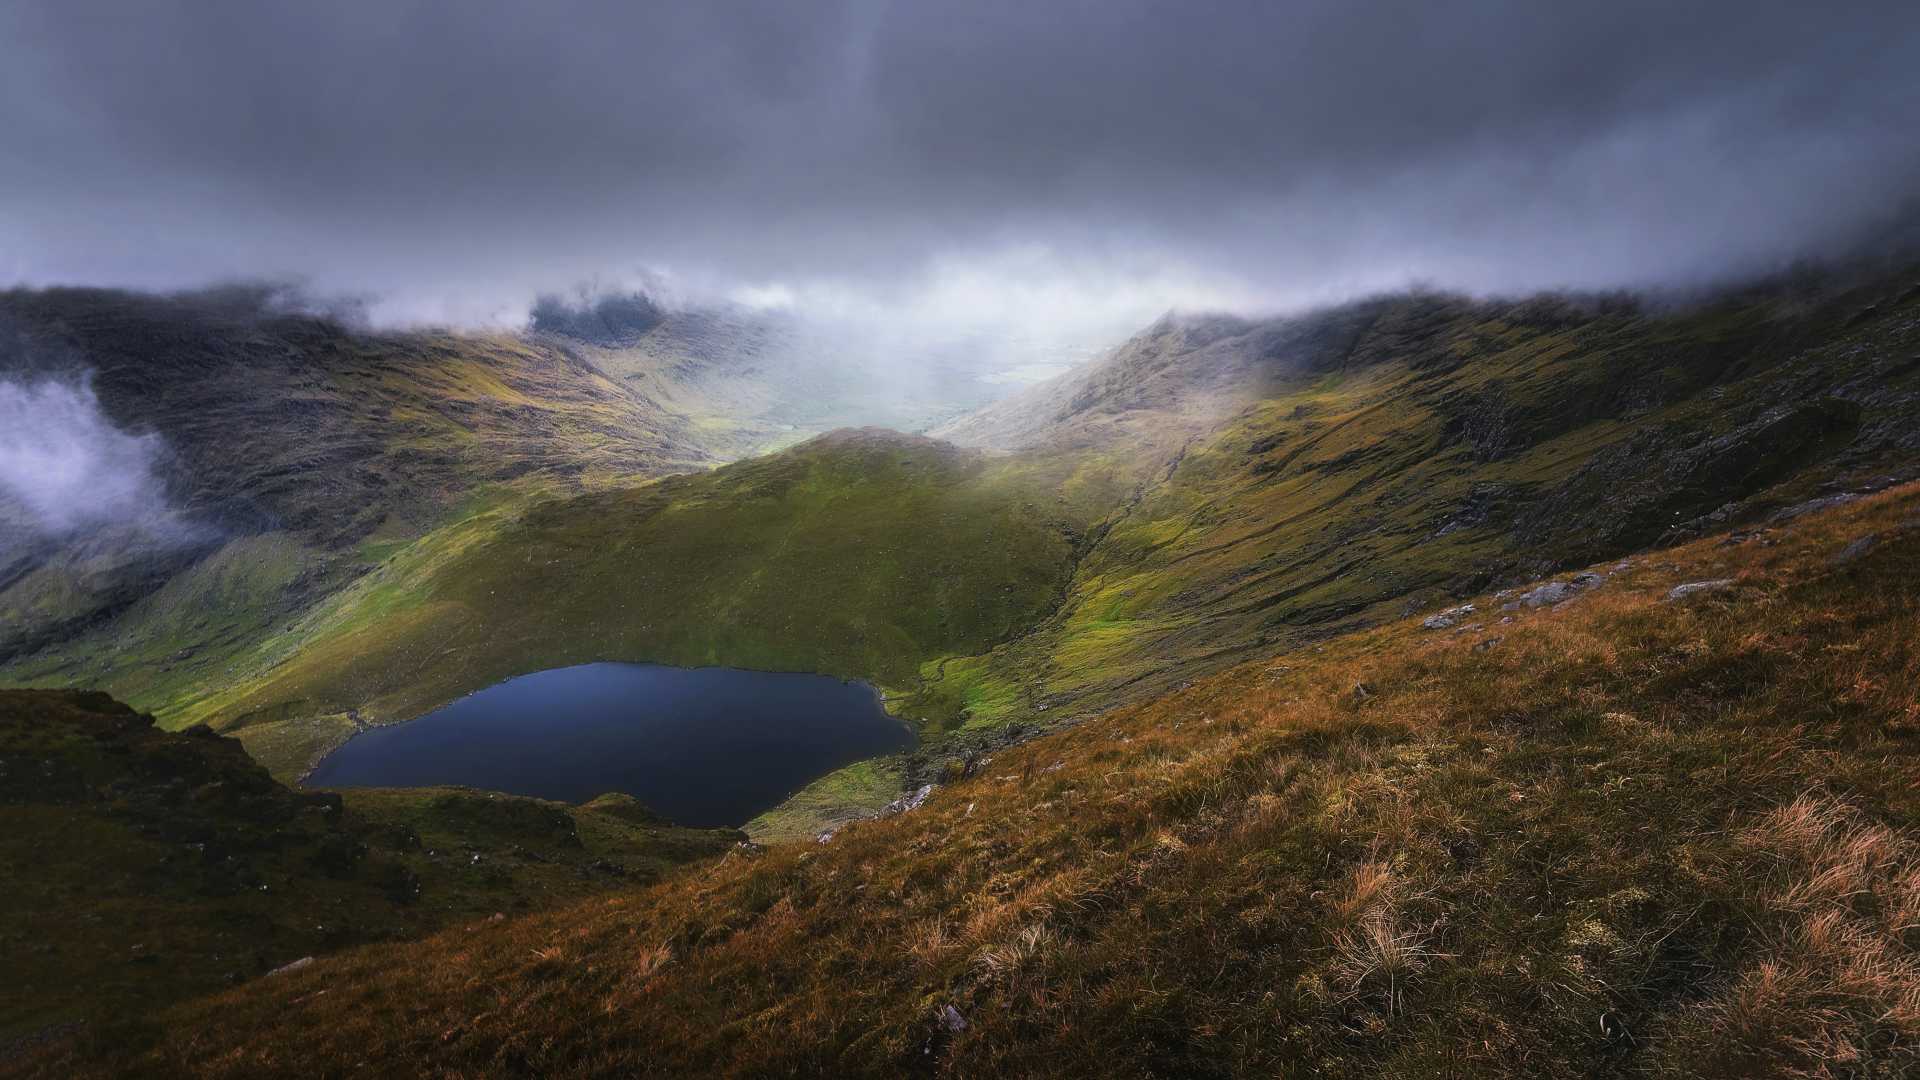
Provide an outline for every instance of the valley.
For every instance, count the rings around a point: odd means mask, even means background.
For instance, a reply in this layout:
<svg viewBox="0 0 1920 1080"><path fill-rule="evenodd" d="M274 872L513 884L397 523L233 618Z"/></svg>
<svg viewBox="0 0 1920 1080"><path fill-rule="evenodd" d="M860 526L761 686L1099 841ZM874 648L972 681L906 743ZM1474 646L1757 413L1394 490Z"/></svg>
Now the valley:
<svg viewBox="0 0 1920 1080"><path fill-rule="evenodd" d="M1434 629L1417 616L1241 665L992 755L908 812L843 828L828 841L743 849L652 886L341 955L47 1049L26 1064L27 1075L248 1075L325 1063L368 1069L583 1076L712 1073L898 1075L936 1058L952 1074L1108 1075L1116 1057L1185 1076L1312 1068L1330 1076L1422 1077L1455 1064L1492 1074L1742 1077L1783 1067L1812 1073L1834 1051L1902 1060L1920 1036L1909 1002L1916 962L1903 920L1913 908L1915 621L1920 486L1909 484L1805 513L1763 530L1716 535L1590 569L1600 584L1558 604L1501 613L1503 593L1470 595L1473 622Z"/></svg>
<svg viewBox="0 0 1920 1080"><path fill-rule="evenodd" d="M903 1080L1903 1080L1920 1077L1920 4L1368 2L922 4L844 0L210 3L0 2L0 1080Z"/></svg>
<svg viewBox="0 0 1920 1080"><path fill-rule="evenodd" d="M1407 854L1349 851L1361 791L1390 790L1439 761L1469 784L1465 742L1500 734L1499 783L1527 789L1521 758L1571 769L1600 706L1631 717L1684 707L1777 710L1814 692L1768 667L1754 686L1641 677L1669 662L1746 664L1732 629L1761 598L1833 592L1864 613L1866 571L1828 572L1825 549L1870 534L1882 622L1901 626L1907 507L1920 450L1920 270L1848 265L1695 298L1386 296L1275 319L1170 314L1095 362L959 415L929 407L923 432L808 425L873 415L858 404L804 418L771 405L796 393L729 351L758 330L704 324L702 352L653 307L554 315L522 335L379 334L250 296L10 293L13 379L84 376L102 411L123 429L159 435L169 513L195 526L165 545L135 531L23 541L0 578L5 686L102 690L155 718L152 730L107 699L11 697L21 742L5 763L85 761L83 737L42 745L47 715L150 745L213 746L231 777L169 780L178 751L135 773L160 793L131 812L110 773L16 804L91 831L110 854L18 900L20 922L55 944L95 940L56 912L81 887L106 891L136 920L171 919L194 945L127 981L113 947L86 953L117 990L6 1006L10 1033L54 1031L105 1006L140 1014L299 958L351 980L389 964L442 972L443 927L513 908L506 939L595 910L586 895L628 889L612 907L660 957L709 964L776 910L812 935L914 942L915 974L859 1007L883 1045L823 1043L769 1019L749 1062L683 1029L659 1032L686 1069L824 1069L905 1060L921 1023L896 1010L937 986L970 987L967 1007L1076 983L1156 921L1076 926L1062 905L1221 903L1261 919L1197 879L1151 886L1148 870L1240 835L1294 829L1271 855L1296 884L1354 874L1336 952L1397 919L1442 919L1438 825L1405 825ZM460 772L436 717L547 677L619 663L832 676L877 687L896 740L832 760L797 754L753 807L679 818L729 828L681 829L634 801L569 789L568 804L449 787L553 743L584 777L657 752L564 734L559 693L487 713L502 734ZM1361 975L1289 972L1291 1009L1346 1009L1350 1022L1392 1030L1404 1007ZM682 782L720 786L807 728L774 709L738 747L713 742ZM1900 725L1906 660L1891 643L1863 678L1858 724ZM1743 584L1698 608L1719 620L1701 660L1681 640L1696 624L1656 599L1686 576ZM922 900L815 923L833 883L871 864L892 867L861 888ZM459 1049L474 1068L594 1073L581 1061L527 1058L497 1031ZM1530 736L1486 695L1491 663L1559 718ZM473 799L573 829L582 840L511 840ZM1507 818L1454 785L1401 812L1478 821ZM219 872L138 869L215 835ZM199 1072L222 1068L143 1028L126 1045ZM1696 882L1660 895L1647 934L1682 903L1747 904ZM1864 757L1850 783L1886 815L1908 811ZM931 1033L947 1059L1010 1068L973 1036ZM926 829L981 838L953 886L924 891L957 865ZM1742 810L1717 790L1662 810L1694 823ZM237 820L180 825L230 789L253 792ZM1592 813L1555 788L1527 833ZM1508 658L1548 648L1609 660L1533 671ZM416 1035L344 1024L398 1063ZM301 793L299 785L389 784L411 760L426 786ZM1834 640L1807 599L1782 640ZM1244 756L1277 777L1341 770L1310 793L1232 765ZM1022 956L1096 967L1030 982ZM1089 1026L1100 1029L1101 998L1056 989ZM1059 815L1074 807L1108 821L1071 840ZM1019 850L1040 869L1002 881L989 867ZM983 838L1028 820L1055 822L1027 842ZM1276 1062L1290 1054L1247 1034L1232 1052ZM1242 820L1220 800L1309 814ZM676 981L677 1021L701 1014L700 993ZM786 976L822 993L840 977L796 968ZM1371 704L1383 680L1430 696ZM489 958L488 981L543 977ZM1355 1051L1310 1041L1300 1052L1325 1063ZM39 841L20 836L15 865L49 857ZM440 865L446 850L467 851L479 877ZM283 1060L261 1042L234 1069ZM1715 726L1696 753L1731 753ZM404 831L441 836L424 859ZM1088 782L1114 763L1121 787Z"/></svg>

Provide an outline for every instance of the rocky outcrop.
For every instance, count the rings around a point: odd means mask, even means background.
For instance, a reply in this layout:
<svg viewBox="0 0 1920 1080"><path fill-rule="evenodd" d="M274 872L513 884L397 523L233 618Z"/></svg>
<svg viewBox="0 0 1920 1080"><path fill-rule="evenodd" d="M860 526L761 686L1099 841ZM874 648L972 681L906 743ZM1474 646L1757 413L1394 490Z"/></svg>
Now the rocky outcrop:
<svg viewBox="0 0 1920 1080"><path fill-rule="evenodd" d="M1475 612L1475 604L1464 604L1432 615L1423 620L1422 625L1425 629L1433 630L1446 629L1453 627Z"/></svg>

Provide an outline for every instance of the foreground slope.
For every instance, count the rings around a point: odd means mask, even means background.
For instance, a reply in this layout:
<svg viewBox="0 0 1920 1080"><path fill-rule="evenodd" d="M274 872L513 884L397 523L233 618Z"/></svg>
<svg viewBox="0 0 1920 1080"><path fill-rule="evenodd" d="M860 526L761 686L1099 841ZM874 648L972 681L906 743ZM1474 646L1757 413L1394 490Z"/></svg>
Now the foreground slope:
<svg viewBox="0 0 1920 1080"><path fill-rule="evenodd" d="M1242 666L994 756L910 813L848 827L831 840L737 857L644 891L403 945L371 947L172 1011L142 1046L119 1035L50 1050L24 1067L48 1075L310 1072L377 1075L1151 1075L1308 1074L1340 1077L1897 1075L1920 1068L1920 959L1912 933L1920 903L1920 740L1920 489L1910 485L1779 524L1607 565L1568 603L1502 612L1506 598L1482 596L1456 627L1431 631L1412 619Z"/></svg>
<svg viewBox="0 0 1920 1080"><path fill-rule="evenodd" d="M248 758L237 741L202 729L172 734L102 693L0 690L0 923L0 969L0 1056L14 1039L77 1021L109 1024L249 979L296 960L366 942L410 938L447 925L652 881L670 867L728 850L739 833L671 827L621 795L577 807L466 789L358 790L343 794L289 791Z"/></svg>

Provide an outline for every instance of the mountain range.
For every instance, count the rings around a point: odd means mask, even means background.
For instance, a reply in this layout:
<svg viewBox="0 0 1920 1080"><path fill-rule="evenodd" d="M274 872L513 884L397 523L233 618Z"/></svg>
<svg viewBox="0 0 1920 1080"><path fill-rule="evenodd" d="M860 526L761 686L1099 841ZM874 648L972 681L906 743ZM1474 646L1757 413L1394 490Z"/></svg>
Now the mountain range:
<svg viewBox="0 0 1920 1080"><path fill-rule="evenodd" d="M1920 1061L1911 851L1915 512L1920 472L1920 266L1885 260L1811 268L1688 296L1391 294L1273 318L1173 313L1065 375L1013 390L959 359L904 380L868 349L835 350L806 319L737 307L678 309L640 295L538 304L524 332L381 331L254 287L167 296L70 289L0 293L1 382L62 388L151 453L148 516L59 525L12 506L0 565L0 763L10 778L7 865L41 886L14 896L7 947L29 974L0 1019L20 1069L54 1074L380 1070L555 1075L836 1073L1413 1075L1465 1054L1539 1075L1731 1075L1846 1052ZM818 672L874 683L919 745L827 775L737 832L681 829L617 798L574 807L454 789L326 794L297 789L312 764L366 726L405 721L514 675L602 659ZM84 862L47 850L53 833L98 837Z"/></svg>

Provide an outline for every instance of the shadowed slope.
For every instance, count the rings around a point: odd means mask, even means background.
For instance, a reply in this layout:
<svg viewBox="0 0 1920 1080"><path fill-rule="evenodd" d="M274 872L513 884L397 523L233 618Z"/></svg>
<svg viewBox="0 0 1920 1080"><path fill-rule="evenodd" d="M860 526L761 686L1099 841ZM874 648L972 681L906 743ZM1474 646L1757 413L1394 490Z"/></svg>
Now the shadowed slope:
<svg viewBox="0 0 1920 1080"><path fill-rule="evenodd" d="M672 866L726 851L740 833L673 827L624 796L609 796L580 807L461 789L359 790L338 794L288 791L248 758L237 742L201 729L173 734L101 693L0 690L0 906L0 1058L12 1038L80 1018L110 1025L192 996L254 978L291 961L365 942L409 938L454 923L653 880Z"/></svg>

